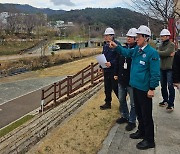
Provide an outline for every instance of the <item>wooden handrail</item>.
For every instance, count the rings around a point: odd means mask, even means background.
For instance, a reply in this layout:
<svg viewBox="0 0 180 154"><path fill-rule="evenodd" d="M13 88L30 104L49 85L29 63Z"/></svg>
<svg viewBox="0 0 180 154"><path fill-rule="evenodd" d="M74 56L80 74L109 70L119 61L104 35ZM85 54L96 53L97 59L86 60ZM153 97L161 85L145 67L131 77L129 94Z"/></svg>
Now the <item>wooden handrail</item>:
<svg viewBox="0 0 180 154"><path fill-rule="evenodd" d="M66 95L67 95L67 98L70 98L72 93L73 94L76 91L81 88L80 92L81 90L82 92L82 88L87 85L89 84L92 86L94 86L95 82L97 82L97 80L101 81L102 80L98 80L104 75L100 74L97 74L98 70L98 63L95 64L91 63L91 65L89 65L74 75L72 76L68 76L64 79L60 81L56 82L45 90L43 89L42 91L41 102L47 102L43 104L47 105L47 104L51 102L46 100L50 97L51 97L51 101L53 100L56 105L57 100L60 99ZM46 94L50 91L53 91L48 94Z"/></svg>

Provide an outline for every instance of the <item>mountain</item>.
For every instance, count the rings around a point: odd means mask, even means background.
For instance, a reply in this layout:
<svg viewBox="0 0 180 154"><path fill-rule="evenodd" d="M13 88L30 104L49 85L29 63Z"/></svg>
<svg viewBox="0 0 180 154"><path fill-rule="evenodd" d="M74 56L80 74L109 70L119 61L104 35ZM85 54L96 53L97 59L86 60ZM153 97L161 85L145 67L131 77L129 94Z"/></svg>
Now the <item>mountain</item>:
<svg viewBox="0 0 180 154"><path fill-rule="evenodd" d="M100 25L104 24L103 25L112 27L120 30L125 32L129 31L127 30L133 27L137 27L136 28L143 24L146 25L148 25L148 21L149 19L150 27L150 28L154 30L156 32L157 30L159 34L159 27L160 29L162 24L161 21L150 18L140 13L123 8L118 7L116 8L88 8L81 10L75 10L67 11L60 15L54 15L49 18L52 20L62 20L66 22L69 21L71 21L75 23L79 23L87 25L96 25L94 24Z"/></svg>
<svg viewBox="0 0 180 154"><path fill-rule="evenodd" d="M69 11L59 10L54 10L47 8L36 8L26 4L27 5L13 4L1 4L0 2L0 12L4 12L5 11L9 12L26 13L44 13L48 15L48 19L52 21L61 20L65 21L66 22L71 22L84 25L86 28L90 25L99 25L96 27L101 27L99 26L105 27L110 26L120 31L125 34L128 30L129 29L133 27L138 27L143 24L148 26L148 21L149 19L150 27L157 35L162 27L162 23L161 21L150 18L140 13L123 8L118 7L116 8L88 8L80 10L73 10Z"/></svg>
<svg viewBox="0 0 180 154"><path fill-rule="evenodd" d="M44 13L48 15L61 14L65 12L64 10L54 10L47 8L39 8L33 7L29 5L25 4L26 5L16 4L2 4L1 2L0 7L0 12L11 12L15 13L13 12L20 13Z"/></svg>

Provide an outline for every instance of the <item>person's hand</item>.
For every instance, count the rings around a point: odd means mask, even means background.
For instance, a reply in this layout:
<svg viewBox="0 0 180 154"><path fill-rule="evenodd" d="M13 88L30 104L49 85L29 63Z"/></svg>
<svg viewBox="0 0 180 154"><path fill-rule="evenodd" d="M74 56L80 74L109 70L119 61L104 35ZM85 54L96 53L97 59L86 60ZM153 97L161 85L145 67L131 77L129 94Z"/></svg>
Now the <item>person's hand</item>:
<svg viewBox="0 0 180 154"><path fill-rule="evenodd" d="M180 83L173 83L174 87L177 87L179 90L180 86Z"/></svg>
<svg viewBox="0 0 180 154"><path fill-rule="evenodd" d="M175 52L172 52L170 55L172 58L175 54Z"/></svg>
<svg viewBox="0 0 180 154"><path fill-rule="evenodd" d="M147 94L147 97L150 98L154 97L154 90L149 90Z"/></svg>
<svg viewBox="0 0 180 154"><path fill-rule="evenodd" d="M107 67L108 69L111 65L111 63L110 62L106 62L105 64Z"/></svg>
<svg viewBox="0 0 180 154"><path fill-rule="evenodd" d="M102 73L102 69L100 69L102 68L98 69L98 74L101 74Z"/></svg>
<svg viewBox="0 0 180 154"><path fill-rule="evenodd" d="M114 41L110 41L109 43L109 47L112 48L118 47L117 46L117 45Z"/></svg>
<svg viewBox="0 0 180 154"><path fill-rule="evenodd" d="M118 80L118 76L114 76L114 80Z"/></svg>

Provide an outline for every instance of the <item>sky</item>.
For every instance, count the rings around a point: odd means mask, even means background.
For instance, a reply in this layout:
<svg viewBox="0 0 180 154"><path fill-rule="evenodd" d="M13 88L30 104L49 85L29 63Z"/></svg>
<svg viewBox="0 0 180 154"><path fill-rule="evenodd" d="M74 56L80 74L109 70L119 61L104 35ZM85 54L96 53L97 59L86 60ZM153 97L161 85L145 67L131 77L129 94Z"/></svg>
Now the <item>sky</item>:
<svg viewBox="0 0 180 154"><path fill-rule="evenodd" d="M132 9L131 7L132 3L131 0L0 0L0 3L5 3L22 4L28 4L34 7L41 8L48 8L56 10L66 10L83 9L88 7L93 8L110 8L119 7Z"/></svg>

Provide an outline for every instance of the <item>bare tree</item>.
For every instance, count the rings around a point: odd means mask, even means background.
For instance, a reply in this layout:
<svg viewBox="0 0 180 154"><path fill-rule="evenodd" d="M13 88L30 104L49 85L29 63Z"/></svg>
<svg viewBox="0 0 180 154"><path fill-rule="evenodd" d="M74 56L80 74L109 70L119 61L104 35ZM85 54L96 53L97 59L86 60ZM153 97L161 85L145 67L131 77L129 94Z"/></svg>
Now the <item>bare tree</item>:
<svg viewBox="0 0 180 154"><path fill-rule="evenodd" d="M1 19L0 22L0 36L2 36L4 29L5 25L2 21Z"/></svg>
<svg viewBox="0 0 180 154"><path fill-rule="evenodd" d="M30 36L32 32L33 28L35 28L37 26L38 20L37 16L33 14L27 14L24 18L23 22L25 23L23 23L27 31L27 34Z"/></svg>
<svg viewBox="0 0 180 154"><path fill-rule="evenodd" d="M24 28L23 23L24 16L25 15L21 14L15 13L17 14L10 14L10 15L7 19L6 32L10 34L18 33L22 32L23 28Z"/></svg>
<svg viewBox="0 0 180 154"><path fill-rule="evenodd" d="M47 23L47 21L44 15L40 14L26 14L28 15L24 16L24 24L26 28L28 35L32 35L31 34L34 28L38 27L39 26L45 26Z"/></svg>
<svg viewBox="0 0 180 154"><path fill-rule="evenodd" d="M16 15L11 15L7 18L7 22L6 33L11 34L13 34L15 32L15 28L17 24L17 22Z"/></svg>
<svg viewBox="0 0 180 154"><path fill-rule="evenodd" d="M172 17L175 17L175 15L179 15L177 6L178 0L131 0L135 6L131 6L135 9L146 15L154 18L163 20L166 25L168 20L168 19Z"/></svg>

